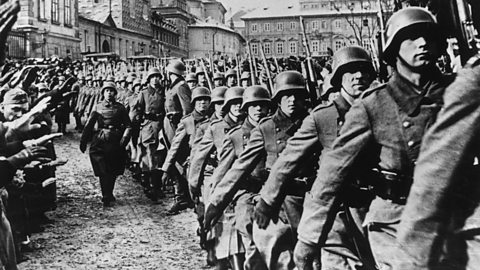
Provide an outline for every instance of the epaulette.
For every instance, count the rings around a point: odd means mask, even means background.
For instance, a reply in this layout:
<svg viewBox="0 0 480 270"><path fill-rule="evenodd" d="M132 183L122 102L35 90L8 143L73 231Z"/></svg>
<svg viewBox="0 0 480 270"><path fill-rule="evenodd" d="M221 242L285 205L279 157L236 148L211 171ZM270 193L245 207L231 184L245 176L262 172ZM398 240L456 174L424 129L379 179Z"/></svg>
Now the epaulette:
<svg viewBox="0 0 480 270"><path fill-rule="evenodd" d="M265 117L259 121L259 124L261 124L273 118L271 117L273 116L269 116Z"/></svg>
<svg viewBox="0 0 480 270"><path fill-rule="evenodd" d="M365 90L361 95L360 98L362 99L368 96L377 91L385 88L387 84L388 83L383 83L373 88Z"/></svg>
<svg viewBox="0 0 480 270"><path fill-rule="evenodd" d="M234 127L227 132L227 136L231 135L234 132L241 129L242 127L242 125L238 125Z"/></svg>
<svg viewBox="0 0 480 270"><path fill-rule="evenodd" d="M321 104L317 105L312 111L313 112L315 112L322 109L328 108L334 106L334 103L331 101L327 102L329 103Z"/></svg>

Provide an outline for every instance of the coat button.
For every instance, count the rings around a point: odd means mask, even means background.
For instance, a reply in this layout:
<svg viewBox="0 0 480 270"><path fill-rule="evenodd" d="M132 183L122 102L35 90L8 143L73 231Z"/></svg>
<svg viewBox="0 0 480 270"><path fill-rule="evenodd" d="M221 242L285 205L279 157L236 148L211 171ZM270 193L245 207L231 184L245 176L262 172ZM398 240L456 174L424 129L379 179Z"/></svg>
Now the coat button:
<svg viewBox="0 0 480 270"><path fill-rule="evenodd" d="M277 127L275 130L277 131L275 132L279 132L280 130L281 129Z"/></svg>
<svg viewBox="0 0 480 270"><path fill-rule="evenodd" d="M407 145L410 147L412 147L414 145L414 141L408 141Z"/></svg>
<svg viewBox="0 0 480 270"><path fill-rule="evenodd" d="M411 125L411 123L407 121L404 121L403 123L403 127L406 128L410 127Z"/></svg>
<svg viewBox="0 0 480 270"><path fill-rule="evenodd" d="M281 143L281 140L277 140L276 143L279 144Z"/></svg>

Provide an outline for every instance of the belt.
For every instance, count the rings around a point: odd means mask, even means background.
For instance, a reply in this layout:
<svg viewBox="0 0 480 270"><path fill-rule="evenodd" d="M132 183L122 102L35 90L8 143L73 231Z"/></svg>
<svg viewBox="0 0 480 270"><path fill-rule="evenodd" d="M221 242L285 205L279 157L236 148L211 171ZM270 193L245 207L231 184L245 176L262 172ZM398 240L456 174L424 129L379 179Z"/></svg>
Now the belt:
<svg viewBox="0 0 480 270"><path fill-rule="evenodd" d="M102 129L115 130L115 129L118 130L122 129L122 126L106 125L98 128Z"/></svg>
<svg viewBox="0 0 480 270"><path fill-rule="evenodd" d="M371 179L371 189L375 195L383 199L391 201L395 203L401 204L405 204L407 198L410 190L410 188L413 182L413 178L409 176L399 174L394 172L377 169L372 169L373 175Z"/></svg>
<svg viewBox="0 0 480 270"><path fill-rule="evenodd" d="M145 119L147 120L156 121L160 121L163 115L161 114L146 113L144 116Z"/></svg>

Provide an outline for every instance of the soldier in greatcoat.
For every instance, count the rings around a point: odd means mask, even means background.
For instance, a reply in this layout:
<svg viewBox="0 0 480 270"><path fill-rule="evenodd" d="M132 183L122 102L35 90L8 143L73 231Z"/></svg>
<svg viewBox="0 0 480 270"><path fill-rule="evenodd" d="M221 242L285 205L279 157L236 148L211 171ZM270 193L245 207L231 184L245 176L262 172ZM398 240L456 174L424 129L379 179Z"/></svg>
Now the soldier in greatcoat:
<svg viewBox="0 0 480 270"><path fill-rule="evenodd" d="M91 114L86 124L80 140L80 149L82 153L86 151L87 143L91 141L89 152L90 158L95 175L100 178L100 184L102 195L102 202L105 207L109 207L115 200L113 193L116 177L123 174L126 162L126 152L125 148L130 138L130 121L128 113L123 105L115 101L116 89L114 82L106 82L102 88L103 101L97 104ZM97 129L94 133L94 127L97 123Z"/></svg>

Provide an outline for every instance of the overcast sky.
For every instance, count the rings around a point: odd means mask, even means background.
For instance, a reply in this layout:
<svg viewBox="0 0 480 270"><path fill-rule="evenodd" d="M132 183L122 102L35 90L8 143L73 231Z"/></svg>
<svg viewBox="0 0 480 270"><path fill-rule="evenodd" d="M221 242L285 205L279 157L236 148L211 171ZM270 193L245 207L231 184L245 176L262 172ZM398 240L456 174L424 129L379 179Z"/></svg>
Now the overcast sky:
<svg viewBox="0 0 480 270"><path fill-rule="evenodd" d="M230 7L232 10L232 12L235 12L242 8L247 9L257 8L262 7L269 6L282 3L288 3L293 1L291 0L217 0L220 1L224 5L228 12Z"/></svg>

